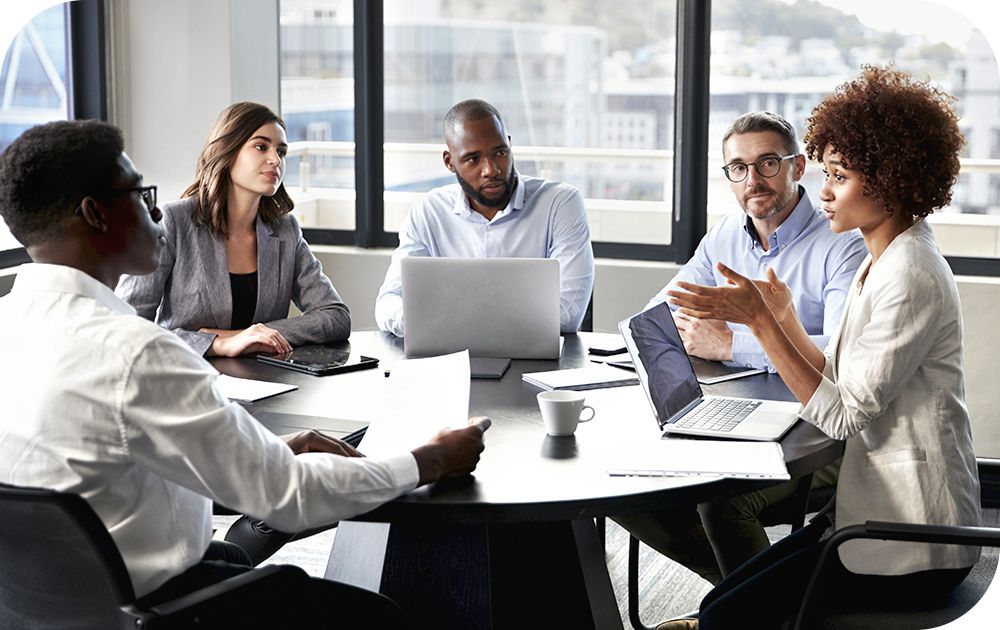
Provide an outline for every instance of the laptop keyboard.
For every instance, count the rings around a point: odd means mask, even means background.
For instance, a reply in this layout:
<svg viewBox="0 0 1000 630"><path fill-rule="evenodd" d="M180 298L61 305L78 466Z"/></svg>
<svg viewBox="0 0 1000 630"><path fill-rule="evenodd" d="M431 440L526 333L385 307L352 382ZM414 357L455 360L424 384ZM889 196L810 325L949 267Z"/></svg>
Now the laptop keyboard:
<svg viewBox="0 0 1000 630"><path fill-rule="evenodd" d="M761 401L742 399L732 399L714 398L706 400L685 417L677 422L675 426L705 431L730 432L744 419L763 403Z"/></svg>

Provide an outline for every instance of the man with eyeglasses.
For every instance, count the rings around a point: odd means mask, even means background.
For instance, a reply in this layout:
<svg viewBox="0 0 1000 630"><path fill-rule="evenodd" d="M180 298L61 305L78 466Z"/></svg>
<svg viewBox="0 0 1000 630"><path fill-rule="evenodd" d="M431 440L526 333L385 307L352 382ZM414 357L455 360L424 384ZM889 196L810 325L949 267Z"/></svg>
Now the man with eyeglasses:
<svg viewBox="0 0 1000 630"><path fill-rule="evenodd" d="M5 360L0 369L0 483L47 488L78 494L87 500L114 539L141 605L150 606L251 570L249 556L235 545L211 540L212 500L246 514L253 514L286 531L300 531L330 524L366 512L423 484L470 473L479 461L487 419L460 429L442 431L421 447L386 458L366 458L346 443L311 431L280 438L267 431L243 407L226 399L217 387L218 373L176 335L143 318L112 292L122 274L148 274L156 268L165 243L155 186L144 186L117 128L97 121L57 121L26 130L0 156L0 215L34 262L20 267L11 293L0 299L0 340ZM280 627L398 627L405 623L397 606L378 594L325 580L307 579L286 595L291 605L308 618L299 624L289 621Z"/></svg>
<svg viewBox="0 0 1000 630"><path fill-rule="evenodd" d="M858 231L838 235L831 231L823 214L813 206L805 189L798 183L805 171L806 159L799 151L795 131L789 122L771 112L751 112L738 117L723 136L723 170L742 212L729 214L713 226L699 244L693 257L645 308L667 301L667 292L680 281L709 286L725 285L727 281L715 267L720 261L748 278L765 279L769 266L792 290L795 309L808 333L817 345L823 348L839 323L851 280L867 253ZM765 508L795 495L796 480L753 493L692 507L616 517L617 521L643 542L691 569L714 584L770 544L758 516ZM775 371L766 354L745 326L691 318L675 312L674 318L689 355ZM815 473L812 488L834 485L838 464Z"/></svg>

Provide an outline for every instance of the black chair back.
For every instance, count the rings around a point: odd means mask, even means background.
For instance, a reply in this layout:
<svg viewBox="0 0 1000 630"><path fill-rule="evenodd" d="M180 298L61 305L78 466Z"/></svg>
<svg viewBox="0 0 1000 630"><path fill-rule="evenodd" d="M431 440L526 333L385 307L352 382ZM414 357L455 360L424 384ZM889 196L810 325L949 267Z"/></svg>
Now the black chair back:
<svg viewBox="0 0 1000 630"><path fill-rule="evenodd" d="M102 523L85 500L76 495L47 490L15 487L0 484L0 620L0 628L17 628L26 630L57 627L71 629L115 628L120 626L119 607L135 598L131 583L116 546Z"/></svg>

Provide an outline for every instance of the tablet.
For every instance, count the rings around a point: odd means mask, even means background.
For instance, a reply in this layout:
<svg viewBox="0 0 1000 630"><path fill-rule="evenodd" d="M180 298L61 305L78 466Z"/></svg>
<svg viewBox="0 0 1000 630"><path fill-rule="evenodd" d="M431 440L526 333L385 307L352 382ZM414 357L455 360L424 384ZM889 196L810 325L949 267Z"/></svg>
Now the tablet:
<svg viewBox="0 0 1000 630"><path fill-rule="evenodd" d="M257 360L263 363L319 376L348 372L377 367L379 359L359 354L352 353L348 344L344 347L333 347L322 345L310 345L296 348L289 352L276 355L269 355L263 354L257 355Z"/></svg>

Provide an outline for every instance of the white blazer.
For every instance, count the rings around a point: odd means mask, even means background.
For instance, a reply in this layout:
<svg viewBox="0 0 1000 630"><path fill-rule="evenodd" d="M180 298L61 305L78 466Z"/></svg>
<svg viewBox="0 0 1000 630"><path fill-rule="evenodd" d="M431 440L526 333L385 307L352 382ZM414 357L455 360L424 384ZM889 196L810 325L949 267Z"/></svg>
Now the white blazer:
<svg viewBox="0 0 1000 630"><path fill-rule="evenodd" d="M858 270L848 297L840 329L833 336L825 352L824 378L801 416L834 438L847 440L838 483L835 515L837 529L870 520L978 526L981 520L979 485L964 391L961 308L953 274L938 250L929 224L921 220L895 238L873 266L870 255ZM845 568L860 574L897 575L924 570L971 567L979 557L979 548L862 540L845 543L839 550ZM859 281L870 267L863 289Z"/></svg>

